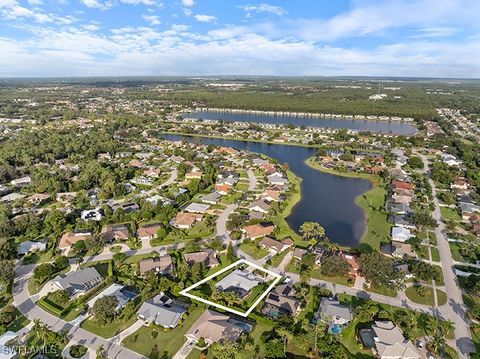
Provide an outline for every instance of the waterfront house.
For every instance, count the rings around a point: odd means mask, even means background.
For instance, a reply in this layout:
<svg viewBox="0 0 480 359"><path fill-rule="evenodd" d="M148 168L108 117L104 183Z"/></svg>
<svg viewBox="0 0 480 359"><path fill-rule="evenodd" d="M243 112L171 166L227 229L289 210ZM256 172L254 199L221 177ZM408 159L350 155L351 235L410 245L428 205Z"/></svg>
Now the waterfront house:
<svg viewBox="0 0 480 359"><path fill-rule="evenodd" d="M269 223L261 223L259 224L249 225L243 228L242 231L244 233L244 237L246 238L255 239L263 237L269 235L274 232L275 228L273 224Z"/></svg>
<svg viewBox="0 0 480 359"><path fill-rule="evenodd" d="M410 231L409 229L402 227L392 227L391 235L392 237L392 241L401 242L405 242L411 238L415 237L414 236Z"/></svg>

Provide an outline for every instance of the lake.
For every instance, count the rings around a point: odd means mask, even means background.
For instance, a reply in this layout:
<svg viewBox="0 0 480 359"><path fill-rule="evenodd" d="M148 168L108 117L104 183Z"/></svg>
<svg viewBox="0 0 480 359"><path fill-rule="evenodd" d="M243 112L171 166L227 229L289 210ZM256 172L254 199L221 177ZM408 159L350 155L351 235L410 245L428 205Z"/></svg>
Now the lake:
<svg viewBox="0 0 480 359"><path fill-rule="evenodd" d="M379 133L401 135L412 135L416 133L416 128L411 122L395 121L341 119L327 118L313 118L301 116L265 115L243 113L217 112L200 111L189 113L184 116L188 118L234 121L241 122L264 123L275 124L291 124L297 126L305 126L321 128L340 129L348 129L360 131L369 131L375 133Z"/></svg>
<svg viewBox="0 0 480 359"><path fill-rule="evenodd" d="M365 213L362 208L355 203L355 198L371 188L370 181L363 179L342 177L326 173L313 169L305 164L304 161L315 154L316 150L312 148L284 145L271 144L225 139L217 139L201 137L192 137L166 134L161 136L167 140L174 141L182 140L191 142L194 140L207 145L227 146L242 150L261 153L275 159L281 164L286 163L295 174L302 178L301 187L302 199L294 208L290 216L286 219L291 228L297 231L303 222L312 221L320 223L325 229L327 235L331 241L343 246L353 247L358 245L366 229Z"/></svg>

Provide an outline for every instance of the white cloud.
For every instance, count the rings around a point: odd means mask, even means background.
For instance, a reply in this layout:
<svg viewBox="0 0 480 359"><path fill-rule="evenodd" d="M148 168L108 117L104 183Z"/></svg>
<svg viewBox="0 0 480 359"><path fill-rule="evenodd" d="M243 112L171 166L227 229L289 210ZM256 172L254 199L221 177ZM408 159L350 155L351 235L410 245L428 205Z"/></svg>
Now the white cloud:
<svg viewBox="0 0 480 359"><path fill-rule="evenodd" d="M152 25L160 25L161 23L161 21L159 17L155 15L142 15L143 19L147 21Z"/></svg>
<svg viewBox="0 0 480 359"><path fill-rule="evenodd" d="M182 0L182 2L183 6L188 7L190 7L194 5L195 4L195 0Z"/></svg>
<svg viewBox="0 0 480 359"><path fill-rule="evenodd" d="M104 10L111 8L113 5L110 1L104 2L102 2L98 0L81 0L82 3L86 6L90 8L96 8Z"/></svg>
<svg viewBox="0 0 480 359"><path fill-rule="evenodd" d="M279 6L271 5L263 3L262 4L256 5L252 5L238 6L242 9L247 12L267 13L271 13L277 15L283 15L287 13L287 11L283 8Z"/></svg>
<svg viewBox="0 0 480 359"><path fill-rule="evenodd" d="M193 17L199 22L208 23L210 22L214 22L217 18L214 16L210 15L198 14L197 14Z"/></svg>

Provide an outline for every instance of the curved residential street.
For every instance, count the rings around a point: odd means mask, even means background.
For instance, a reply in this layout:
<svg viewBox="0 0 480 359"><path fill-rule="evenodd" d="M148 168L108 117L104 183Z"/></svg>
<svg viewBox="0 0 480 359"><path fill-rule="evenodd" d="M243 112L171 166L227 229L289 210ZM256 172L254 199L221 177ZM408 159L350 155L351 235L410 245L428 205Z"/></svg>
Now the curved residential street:
<svg viewBox="0 0 480 359"><path fill-rule="evenodd" d="M32 321L38 319L49 326L52 330L56 331L67 330L69 338L77 343L81 344L95 351L99 347L103 345L109 359L143 359L145 357L137 353L98 336L77 326L56 317L48 313L36 305L32 300L27 287L28 279L32 276L34 265L17 266L13 290L14 303L21 313Z"/></svg>

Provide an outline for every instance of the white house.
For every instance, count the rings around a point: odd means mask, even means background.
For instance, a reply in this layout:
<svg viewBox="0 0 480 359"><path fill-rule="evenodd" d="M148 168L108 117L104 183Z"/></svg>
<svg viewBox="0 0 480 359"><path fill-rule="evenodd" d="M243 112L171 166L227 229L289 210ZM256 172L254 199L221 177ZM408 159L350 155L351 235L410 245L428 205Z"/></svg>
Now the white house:
<svg viewBox="0 0 480 359"><path fill-rule="evenodd" d="M392 240L394 241L401 242L405 242L414 236L410 231L409 229L402 227L393 227L392 230Z"/></svg>
<svg viewBox="0 0 480 359"><path fill-rule="evenodd" d="M81 212L81 216L82 220L87 221L100 221L102 218L102 213L100 208L95 208L97 209L89 210L84 210Z"/></svg>

